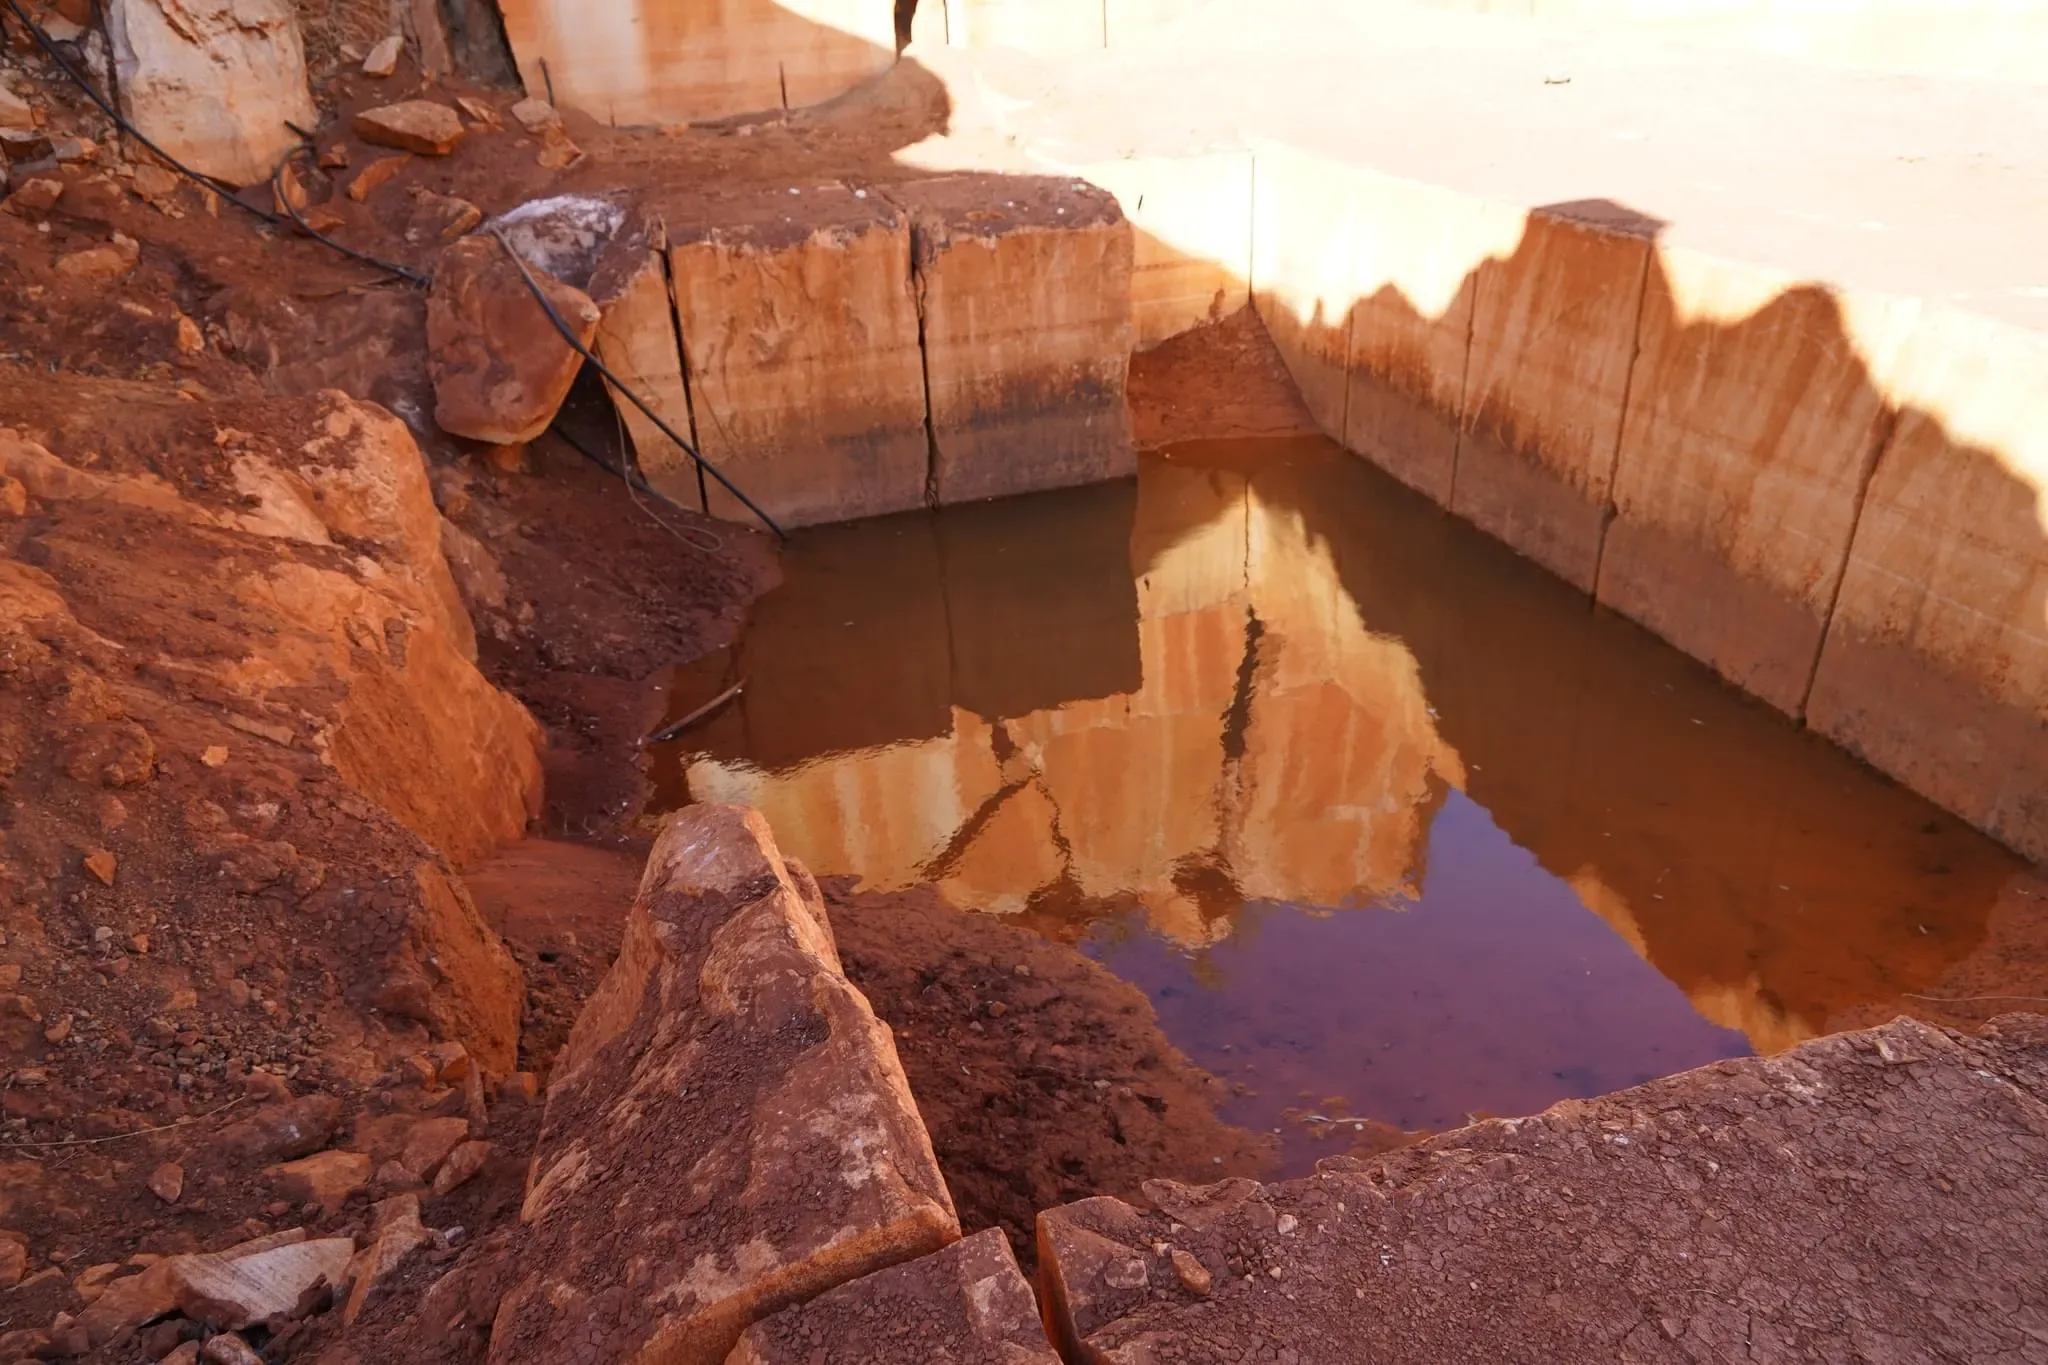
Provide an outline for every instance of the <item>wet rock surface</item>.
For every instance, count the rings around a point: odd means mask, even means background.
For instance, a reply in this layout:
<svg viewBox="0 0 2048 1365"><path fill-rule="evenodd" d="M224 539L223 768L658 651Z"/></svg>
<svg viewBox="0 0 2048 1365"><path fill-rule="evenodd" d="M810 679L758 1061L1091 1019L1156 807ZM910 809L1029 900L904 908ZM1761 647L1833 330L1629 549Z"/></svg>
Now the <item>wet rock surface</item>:
<svg viewBox="0 0 2048 1365"><path fill-rule="evenodd" d="M782 859L761 816L739 807L701 806L675 815L653 850L616 964L585 1008L556 1064L522 1215L521 1277L496 1310L489 1357L495 1362L644 1358L718 1362L755 1318L854 1277L956 1240L959 1226L887 1031L843 975L818 891L806 872Z"/></svg>
<svg viewBox="0 0 2048 1365"><path fill-rule="evenodd" d="M1341 1363L1365 1358L1470 1360L2029 1359L2040 1349L2039 1304L2048 1285L2038 1172L2048 1151L2048 1020L2008 1015L1976 1039L1907 1020L1812 1042L1776 1058L1726 1062L1591 1101L1569 1101L1531 1119L1486 1121L1377 1160L1333 1159L1313 1178L1279 1184L1147 1185L1145 1208L1102 1197L1046 1212L1039 1221L1041 1278L1071 1359L1119 1363L1267 1359Z"/></svg>
<svg viewBox="0 0 2048 1365"><path fill-rule="evenodd" d="M749 1328L725 1365L809 1365L823 1352L840 1365L918 1360L940 1365L1056 1365L1058 1358L1045 1337L1034 1296L1000 1232L989 1229L922 1258L863 1277L775 1315Z"/></svg>

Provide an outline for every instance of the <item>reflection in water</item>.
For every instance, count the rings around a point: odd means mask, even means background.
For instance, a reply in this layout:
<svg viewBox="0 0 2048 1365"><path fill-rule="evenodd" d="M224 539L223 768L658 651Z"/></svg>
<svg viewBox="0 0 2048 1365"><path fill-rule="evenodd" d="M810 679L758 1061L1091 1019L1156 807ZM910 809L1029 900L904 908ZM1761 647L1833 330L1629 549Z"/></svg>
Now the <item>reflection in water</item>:
<svg viewBox="0 0 2048 1365"><path fill-rule="evenodd" d="M786 846L822 874L854 874L881 888L934 880L957 906L1011 915L1084 946L1153 994L1170 1035L1197 1059L1251 1089L1239 1118L1270 1126L1282 1107L1338 1100L1386 1122L1440 1127L1470 1108L1517 1113L1752 1048L1770 1050L1908 1003L1982 945L1991 908L2027 871L1991 842L1719 684L1705 671L1318 439L1184 449L1144 463L1137 482L807 531L788 550L786 585L763 601L736 658L712 665L747 676L745 696L665 759L666 800L740 800L763 808ZM717 689L711 677L682 677L678 713Z"/></svg>

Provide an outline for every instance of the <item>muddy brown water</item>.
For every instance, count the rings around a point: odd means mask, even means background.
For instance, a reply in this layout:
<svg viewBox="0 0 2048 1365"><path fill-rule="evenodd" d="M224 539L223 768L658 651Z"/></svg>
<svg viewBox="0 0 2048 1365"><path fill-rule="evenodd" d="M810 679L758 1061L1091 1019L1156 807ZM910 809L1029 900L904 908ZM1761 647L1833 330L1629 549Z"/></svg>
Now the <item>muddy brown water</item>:
<svg viewBox="0 0 2048 1365"><path fill-rule="evenodd" d="M960 908L1008 916L1075 945L1150 994L1169 1038L1232 1086L1226 1119L1281 1134L1289 1173L1367 1138L1362 1122L1441 1130L1480 1113L1515 1114L1920 1008L1944 981L1976 977L1994 910L2040 918L2039 880L2011 853L1724 684L1696 664L1320 438L1187 445L1144 460L1135 481L800 532L739 646L676 674L673 716L745 677L741 698L654 758L661 805L740 799L764 809L785 846L820 874L851 874L880 889L933 881Z"/></svg>

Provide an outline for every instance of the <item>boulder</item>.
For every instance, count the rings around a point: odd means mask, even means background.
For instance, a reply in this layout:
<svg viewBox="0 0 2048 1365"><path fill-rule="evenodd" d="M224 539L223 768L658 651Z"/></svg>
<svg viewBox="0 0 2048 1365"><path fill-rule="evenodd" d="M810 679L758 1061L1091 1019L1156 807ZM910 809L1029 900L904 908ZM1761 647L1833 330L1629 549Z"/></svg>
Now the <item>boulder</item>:
<svg viewBox="0 0 2048 1365"><path fill-rule="evenodd" d="M701 805L675 814L654 847L616 962L585 1008L558 1058L530 1170L518 1272L495 1317L489 1357L496 1365L574 1359L718 1365L753 1321L845 1281L941 1248L959 1237L957 1220L888 1031L843 973L815 881L780 855L763 817L741 806Z"/></svg>
<svg viewBox="0 0 2048 1365"><path fill-rule="evenodd" d="M356 1248L352 1239L344 1237L305 1241L244 1256L224 1255L178 1256L167 1262L177 1304L184 1315L218 1330L234 1331L275 1315L291 1313L307 1291L324 1282L338 1290L345 1283Z"/></svg>
<svg viewBox="0 0 2048 1365"><path fill-rule="evenodd" d="M299 139L288 124L311 129L321 118L309 90L301 36L290 0L108 0L103 13L113 53L117 88L125 115L166 152L202 172L241 186L262 183Z"/></svg>
<svg viewBox="0 0 2048 1365"><path fill-rule="evenodd" d="M858 1279L758 1322L746 1332L724 1365L810 1365L827 1346L834 1365L891 1365L911 1359L957 1365L1059 1365L1041 1324L1037 1304L1001 1229L987 1229L935 1253Z"/></svg>
<svg viewBox="0 0 2048 1365"><path fill-rule="evenodd" d="M362 64L362 74L375 78L389 77L396 71L398 61L404 46L404 35L394 33L387 36L376 43L365 57Z"/></svg>
<svg viewBox="0 0 2048 1365"><path fill-rule="evenodd" d="M110 1282L97 1299L79 1314L78 1322L93 1349L121 1340L140 1326L178 1310L180 1277L184 1264L199 1259L216 1263L263 1255L272 1251L305 1243L306 1234L303 1228L293 1228L261 1237L204 1257L175 1257L148 1265L141 1273Z"/></svg>
<svg viewBox="0 0 2048 1365"><path fill-rule="evenodd" d="M426 100L412 100L366 110L356 115L353 125L356 135L366 142L422 155L445 156L461 141L465 130L458 114L449 106Z"/></svg>
<svg viewBox="0 0 2048 1365"><path fill-rule="evenodd" d="M582 364L582 356L563 339L527 287L517 266L495 238L480 236L454 242L441 255L428 305L429 368L436 392L436 423L453 434L498 445L519 444L536 439L552 421ZM557 312L587 347L601 318L596 304L581 290L536 272L536 278Z"/></svg>

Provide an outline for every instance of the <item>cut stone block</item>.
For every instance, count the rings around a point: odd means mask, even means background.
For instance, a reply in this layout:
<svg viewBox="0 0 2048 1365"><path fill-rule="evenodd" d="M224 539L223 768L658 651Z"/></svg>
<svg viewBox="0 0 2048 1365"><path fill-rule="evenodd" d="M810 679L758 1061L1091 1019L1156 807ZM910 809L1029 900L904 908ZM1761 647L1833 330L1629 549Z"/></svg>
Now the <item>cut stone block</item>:
<svg viewBox="0 0 2048 1365"><path fill-rule="evenodd" d="M321 117L310 93L302 41L292 5L277 0L109 0L105 17L123 113L154 143L198 171L244 186L267 182L276 164L300 140L289 124L311 129Z"/></svg>
<svg viewBox="0 0 2048 1365"><path fill-rule="evenodd" d="M916 308L910 284L910 230L905 216L878 195L827 184L734 199L695 202L667 213L675 298L700 449L739 488L786 527L849 519L918 507L923 504L929 458ZM751 520L751 513L715 482L706 480L707 511L728 519ZM695 487L695 474L674 470L655 485L684 501L676 489Z"/></svg>
<svg viewBox="0 0 2048 1365"><path fill-rule="evenodd" d="M684 122L817 103L888 69L896 54L891 6L852 0L778 0L774 3L704 5L693 0L627 0L595 10L584 0L506 0L499 8L525 90L609 124Z"/></svg>
<svg viewBox="0 0 2048 1365"><path fill-rule="evenodd" d="M958 1223L888 1031L842 972L819 892L808 873L783 859L762 816L739 806L693 806L674 816L654 847L614 965L586 1006L556 1062L522 1211L523 1272L501 1303L490 1338L492 1362L635 1361L716 1365L755 1320L849 1280L957 1241Z"/></svg>
<svg viewBox="0 0 2048 1365"><path fill-rule="evenodd" d="M932 442L932 487L941 504L1089 483L1129 475L1136 469L1124 391L1132 342L1131 301L1133 254L1131 229L1112 195L1092 185L1067 179L962 175L891 187L891 196L910 209Z"/></svg>
<svg viewBox="0 0 2048 1365"><path fill-rule="evenodd" d="M1523 228L1521 213L1443 189L1362 170L1351 172L1366 205L1354 232L1350 287L1358 296L1351 317L1342 444L1445 507L1452 503L1467 358L1472 344L1473 306L1480 271L1490 261L1510 257Z"/></svg>
<svg viewBox="0 0 2048 1365"><path fill-rule="evenodd" d="M1761 268L1667 246L1653 264L1642 311L1639 345L1613 487L1615 511L1599 573L1598 597L1783 712L1797 716L1803 707L1867 480L1891 421L1871 366L1888 371L1917 306L1869 296L1844 295Z"/></svg>
<svg viewBox="0 0 2048 1365"><path fill-rule="evenodd" d="M668 275L665 231L657 220L637 224L609 247L591 282L590 292L602 315L591 347L600 360L684 439L694 440L680 341ZM648 481L677 503L701 511L702 505L695 462L638 407L608 382L616 408L634 448L639 468Z"/></svg>
<svg viewBox="0 0 2048 1365"><path fill-rule="evenodd" d="M1252 157L1247 151L1180 157L1139 157L1075 167L1077 177L1112 191L1133 229L1132 311L1136 348L1143 350L1193 328L1234 314L1248 302L1251 274Z"/></svg>
<svg viewBox="0 0 2048 1365"><path fill-rule="evenodd" d="M912 1359L937 1365L1059 1365L1040 1321L1037 1303L1000 1229L988 1229L931 1255L863 1277L753 1325L727 1359L725 1365L810 1365L824 1353L837 1365L892 1365Z"/></svg>
<svg viewBox="0 0 2048 1365"><path fill-rule="evenodd" d="M2048 1094L2048 1031L2037 1018L2013 1015L1973 1038L1907 1020L1814 1041L1779 1057L1729 1061L1591 1101L1567 1101L1534 1118L1485 1121L1376 1160L1326 1158L1315 1177L1270 1185L1240 1179L1200 1188L1149 1180L1146 1210L1103 1196L1038 1215L1039 1272L1048 1314L1067 1360L1113 1365L1258 1359L1310 1362L1481 1360L1655 1362L1741 1358L1762 1341L1785 1358L1852 1359L1878 1341L1899 1359L1972 1358L1992 1341L1978 1321L1927 1306L2030 1294L2038 1279L2038 1180L2016 1179L1988 1153L1995 1142L2037 1152L2040 1105ZM1842 1228L1883 1228L1882 1242L1845 1245ZM1992 1348L2025 1355L2017 1327Z"/></svg>
<svg viewBox="0 0 2048 1365"><path fill-rule="evenodd" d="M1360 188L1351 167L1274 142L1255 146L1252 290L1255 306L1317 425L1334 439L1345 433L1347 376L1353 308L1361 295L1352 273L1362 208Z"/></svg>
<svg viewBox="0 0 2048 1365"><path fill-rule="evenodd" d="M2048 861L2048 538L2048 426L2042 422L2041 395L2048 390L2048 336L1950 310L1924 315L1901 354L1891 397L1903 407L1868 488L1807 710L1810 726L2031 858Z"/></svg>
<svg viewBox="0 0 2048 1365"><path fill-rule="evenodd" d="M1613 205L1597 202L1536 209L1527 215L1523 238L1511 257L1487 263L1478 279L1453 510L1587 593L1593 592L1628 384L1653 224Z"/></svg>

